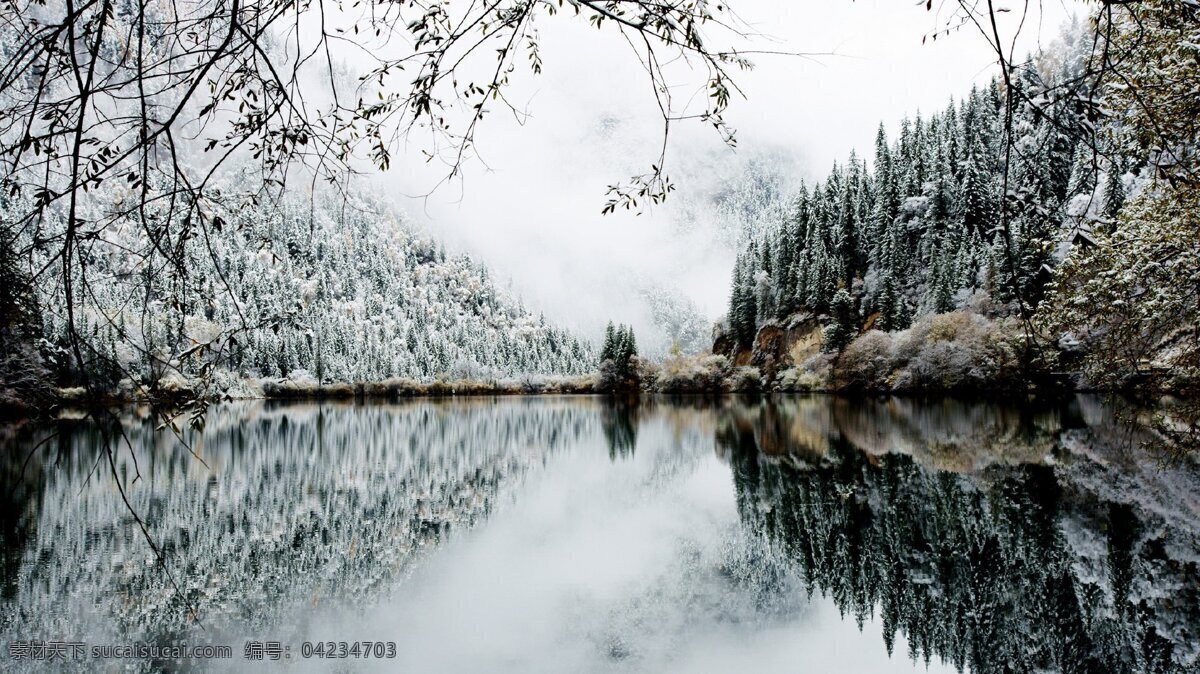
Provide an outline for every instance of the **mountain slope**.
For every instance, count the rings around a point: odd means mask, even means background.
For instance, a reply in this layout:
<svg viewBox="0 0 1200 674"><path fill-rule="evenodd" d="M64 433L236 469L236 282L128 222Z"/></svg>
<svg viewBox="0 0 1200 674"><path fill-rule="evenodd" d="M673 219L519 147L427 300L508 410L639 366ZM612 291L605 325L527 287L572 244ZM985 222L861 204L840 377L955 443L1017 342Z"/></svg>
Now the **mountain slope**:
<svg viewBox="0 0 1200 674"><path fill-rule="evenodd" d="M906 329L916 317L987 303L990 311L1027 312L1038 304L1060 254L1059 245L1079 222L1112 216L1125 198L1127 165L1121 163L1122 148L1108 144L1094 150L1081 140L1095 122L1088 105L1095 102L1085 74L1092 44L1078 26L1069 29L1057 45L1016 67L1011 92L998 79L933 114L902 120L897 136L890 140L881 124L870 164L852 152L846 164L835 165L826 178L796 193L781 224L753 238L741 253L734 273L729 318L734 333L745 344L759 323L803 309L832 314L839 289L847 291L856 321L875 314L874 326L884 330ZM1006 147L1006 108L1012 105L1011 148Z"/></svg>
<svg viewBox="0 0 1200 674"><path fill-rule="evenodd" d="M86 339L90 375L109 386L127 378L147 385L190 386L197 377L223 392L245 378L279 377L326 382L372 381L391 377L432 378L482 378L584 373L595 365L590 345L534 315L493 281L486 269L466 256L449 256L432 241L412 230L397 214L359 194L318 194L289 194L277 202L228 209L213 217L214 226L156 245L148 233L156 230L132 219L106 226L104 239L91 242L81 282L86 300L75 316ZM71 371L69 330L57 287L41 287L47 348L61 373ZM166 256L182 258L187 274L172 273Z"/></svg>

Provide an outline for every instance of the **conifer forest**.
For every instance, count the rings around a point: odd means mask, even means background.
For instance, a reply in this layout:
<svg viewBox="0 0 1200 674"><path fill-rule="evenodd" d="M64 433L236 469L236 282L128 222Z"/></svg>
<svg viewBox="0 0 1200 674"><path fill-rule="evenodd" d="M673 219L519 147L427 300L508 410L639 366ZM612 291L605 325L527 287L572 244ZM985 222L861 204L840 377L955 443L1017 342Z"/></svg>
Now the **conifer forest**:
<svg viewBox="0 0 1200 674"><path fill-rule="evenodd" d="M728 0L358 0L0 0L0 671L723 672L1200 673L1200 3L1195 0Z"/></svg>

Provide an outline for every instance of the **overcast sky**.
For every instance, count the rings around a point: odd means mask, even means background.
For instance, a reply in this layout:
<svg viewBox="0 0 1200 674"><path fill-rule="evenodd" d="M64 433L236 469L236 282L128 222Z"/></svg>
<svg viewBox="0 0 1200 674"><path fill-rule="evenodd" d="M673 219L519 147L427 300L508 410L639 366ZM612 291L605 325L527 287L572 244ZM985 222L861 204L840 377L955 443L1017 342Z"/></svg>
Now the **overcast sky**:
<svg viewBox="0 0 1200 674"><path fill-rule="evenodd" d="M644 306L630 295L630 279L678 288L699 304L711 320L723 311L733 258L730 248L704 226L680 233L679 212L688 210L687 197L717 189L732 165L768 150L796 177L820 178L835 159L844 159L852 148L870 154L879 121L894 129L902 116L944 108L950 96L958 98L996 73L990 46L972 26L921 44L924 36L944 27L948 17L911 0L728 0L748 27L765 35L744 46L751 49L832 54L810 57L755 55L756 68L737 79L747 99L734 101L727 117L738 131L739 150L724 150L713 131L697 123L675 128L667 166L684 194L668 207L639 215L600 216L606 185L643 170L656 160L660 128L654 101L639 63L615 36L590 28L563 14L541 24L545 68L542 76L516 76L513 99L527 104L530 116L523 125L498 112L481 128L478 147L486 164L472 163L462 181L440 189L427 199L400 199L402 207L454 249L467 251L490 265L500 278L509 278L528 304L554 320L592 336L608 319L646 325ZM1071 15L1084 16L1084 3L1047 0L1038 9L1036 1L1022 31L1020 53L1050 42ZM424 195L438 175L437 167L414 160L385 176L388 192ZM1010 2L1003 35L1011 37L1022 2ZM687 99L701 80L681 78L676 97Z"/></svg>

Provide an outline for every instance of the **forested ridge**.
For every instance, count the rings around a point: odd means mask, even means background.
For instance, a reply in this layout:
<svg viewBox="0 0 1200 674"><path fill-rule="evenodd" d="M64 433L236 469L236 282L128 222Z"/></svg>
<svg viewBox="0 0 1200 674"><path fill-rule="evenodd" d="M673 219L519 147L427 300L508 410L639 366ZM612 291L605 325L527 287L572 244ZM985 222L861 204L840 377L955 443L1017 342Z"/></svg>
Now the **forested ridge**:
<svg viewBox="0 0 1200 674"><path fill-rule="evenodd" d="M534 315L494 282L485 268L464 255L451 256L431 238L418 235L388 208L352 194L333 199L319 194L306 198L296 196L229 215L227 224L213 237L184 241L179 252L187 258L188 277L155 276L123 252L141 235L132 221L109 229L107 240L89 249L91 307L76 317L96 349L86 362L89 375L106 389L130 387L129 375L157 386L187 388L204 373L220 391L247 391L244 378L288 378L307 383L378 381L392 377L479 379L541 374L581 374L595 366L591 346ZM66 315L51 302L57 287L38 287L37 302L42 308L42 343L54 369L73 372ZM47 263L43 256L35 256L34 265ZM82 372L67 380L82 381Z"/></svg>
<svg viewBox="0 0 1200 674"><path fill-rule="evenodd" d="M1085 367L1094 385L1120 385L1132 376L1161 375L1175 387L1189 388L1196 380L1198 330L1196 249L1200 244L1196 216L1196 109L1200 103L1194 47L1200 21L1195 3L1158 0L1097 9L1095 16L1067 27L1058 40L990 82L935 112L902 120L891 138L881 123L870 161L854 153L792 197L782 223L750 234L734 268L727 321L730 338L743 349L753 347L757 328L805 313L824 317L824 351L840 353L858 339L856 362L891 357L890 334L905 330L921 318L960 310L990 319L985 332L1019 344L985 354L942 354L942 360L1007 360L1026 368ZM888 366L881 365L871 385L887 387Z"/></svg>
<svg viewBox="0 0 1200 674"><path fill-rule="evenodd" d="M758 325L772 318L782 319L803 308L830 313L839 289L855 293L864 314L878 313L876 325L883 330L904 329L920 313L951 311L974 290L990 289L998 299L1011 295L1013 290L998 273L1004 268L1003 247L994 230L992 193L998 188L1002 106L999 86L994 80L989 87L974 90L960 103L951 103L944 112L901 122L898 138L890 142L881 123L872 165L852 152L844 165L835 164L825 180L801 188L792 200L791 212L780 226L752 238L736 261L729 313L730 328L741 343L749 344ZM1039 142L1027 168L1038 194L1062 202L1068 177L1053 168L1061 153L1069 160L1074 148ZM1041 240L1048 236L1048 218L1042 216L1014 229L1014 241L1028 253L1016 281L1026 291L1040 266Z"/></svg>

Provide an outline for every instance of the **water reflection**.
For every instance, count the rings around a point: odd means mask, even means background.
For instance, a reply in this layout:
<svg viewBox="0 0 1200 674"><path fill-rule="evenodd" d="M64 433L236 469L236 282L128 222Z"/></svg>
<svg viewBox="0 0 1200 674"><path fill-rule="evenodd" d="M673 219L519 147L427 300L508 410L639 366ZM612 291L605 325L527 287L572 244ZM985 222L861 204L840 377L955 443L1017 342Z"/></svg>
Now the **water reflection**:
<svg viewBox="0 0 1200 674"><path fill-rule="evenodd" d="M632 454L637 444L638 416L641 408L636 398L622 397L617 397L603 401L601 409L601 424L609 450L610 458L615 459Z"/></svg>
<svg viewBox="0 0 1200 674"><path fill-rule="evenodd" d="M686 399L516 398L410 402L389 405L244 403L213 409L205 432L186 437L203 464L172 436L133 414L120 421L130 444L114 452L114 472L169 560L180 589L167 582L117 491L97 427L63 420L56 429L10 429L0 466L4 502L0 532L4 546L0 641L22 638L221 641L231 635L281 639L378 638L401 640L407 669L584 670L689 671L733 668L874 671L947 664L975 672L1194 672L1200 665L1200 469L1194 456L1166 468L1143 452L1096 399L1020 405L799 397L772 399ZM50 444L29 455L50 430L58 431ZM147 669L171 668L170 663L140 663Z"/></svg>
<svg viewBox="0 0 1200 674"><path fill-rule="evenodd" d="M1195 463L1166 470L1113 437L1120 430L1106 425L1103 410L1083 400L1065 406L1005 408L952 402L925 405L900 401L807 401L743 406L730 411L716 436L734 470L739 516L799 569L808 587L832 597L842 611L860 622L878 612L889 653L898 632L907 636L910 658L938 657L974 672L1056 671L1069 672L1196 672L1200 610Z"/></svg>
<svg viewBox="0 0 1200 674"><path fill-rule="evenodd" d="M169 561L183 591L176 591L155 565L155 556L118 494L101 448L112 433L102 434L93 424L62 423L52 444L37 453L23 474L28 500L7 512L5 528L26 533L9 548L20 554L18 568L5 571L13 599L5 604L3 636L34 628L37 634L113 635L154 642L184 637L192 627L191 608L208 624L239 623L250 629L266 627L293 609L329 601L359 601L398 577L419 553L459 527L470 527L485 516L504 493L503 485L595 425L594 413L573 405L513 400L498 404L448 403L392 406L236 404L212 411L205 432L187 437L201 463L168 432L155 429L150 419L128 417L122 422L132 450L118 442L115 454L116 469L134 507ZM7 451L6 480L20 475L24 451Z"/></svg>

